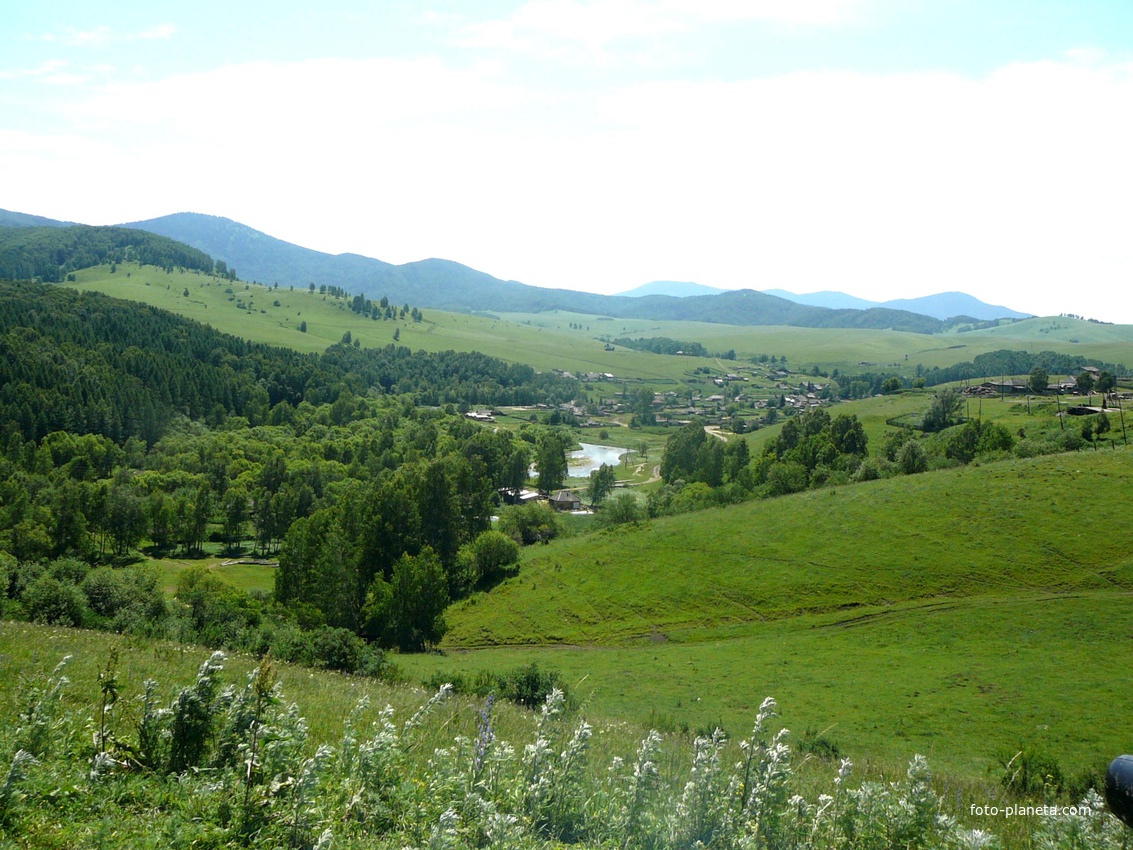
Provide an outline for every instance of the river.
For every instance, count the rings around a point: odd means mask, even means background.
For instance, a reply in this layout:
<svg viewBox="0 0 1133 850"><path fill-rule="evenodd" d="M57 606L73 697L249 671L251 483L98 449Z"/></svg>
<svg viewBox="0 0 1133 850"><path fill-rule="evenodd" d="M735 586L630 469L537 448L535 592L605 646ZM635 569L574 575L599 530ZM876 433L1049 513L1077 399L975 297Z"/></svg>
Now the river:
<svg viewBox="0 0 1133 850"><path fill-rule="evenodd" d="M622 455L630 450L626 448L581 443L581 449L567 453L568 469L568 476L578 478L584 478L589 476L590 472L597 469L604 463L610 466L617 466Z"/></svg>

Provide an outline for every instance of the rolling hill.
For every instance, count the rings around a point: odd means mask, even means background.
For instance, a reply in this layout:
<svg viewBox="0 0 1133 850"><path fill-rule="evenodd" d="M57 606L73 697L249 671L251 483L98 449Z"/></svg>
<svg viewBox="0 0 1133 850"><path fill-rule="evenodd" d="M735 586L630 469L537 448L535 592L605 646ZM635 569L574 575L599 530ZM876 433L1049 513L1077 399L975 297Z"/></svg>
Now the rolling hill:
<svg viewBox="0 0 1133 850"><path fill-rule="evenodd" d="M941 323L914 313L887 309L835 310L807 306L748 290L680 298L662 294L639 297L612 296L532 286L513 281L503 281L453 261L433 258L397 266L354 254L331 255L296 246L227 219L191 213L182 213L124 225L181 240L236 268L244 279L304 287L311 283L333 285L374 298L387 296L395 303L408 302L430 308L454 311L536 312L563 310L599 316L716 322L745 325L788 325L806 327L870 327L934 333Z"/></svg>
<svg viewBox="0 0 1133 850"><path fill-rule="evenodd" d="M199 250L239 272L244 280L299 287L329 285L372 298L388 297L395 303L412 303L424 307L461 312L491 311L529 313L562 310L590 315L661 320L698 321L753 326L785 325L801 327L889 329L931 334L944 329L940 318L962 314L979 318L987 312L978 300L956 293L963 301L947 300L941 304L963 304L976 312L955 311L938 303L931 314L914 299L906 305L897 303L859 308L854 299L834 308L803 303L799 296L791 298L748 290L721 291L691 283L655 282L617 297L560 289L550 289L499 279L456 262L435 258L397 265L351 253L331 255L280 240L230 219L194 213L181 213L120 225L173 239ZM0 209L0 228L49 227L64 229L72 224Z"/></svg>
<svg viewBox="0 0 1133 850"><path fill-rule="evenodd" d="M1132 539L1121 518L1133 453L1122 449L1016 460L828 489L663 519L528 549L519 573L484 597L473 597L450 608L443 655L405 660L423 675L458 669L466 675L533 662L560 670L570 682L580 682L596 709L665 728L743 728L754 698L773 692L803 724L813 723L860 758L886 760L908 745L950 768L975 776L995 765L996 753L1031 746L1053 754L1068 768L1096 764L1131 744L1126 726L1107 721L1107 701L1130 685L1130 673L1111 664L1105 646L1132 626L1128 604L1133 588Z"/></svg>
<svg viewBox="0 0 1133 850"><path fill-rule="evenodd" d="M879 307L913 312L943 320L958 317L964 317L984 321L1002 318L1023 319L1031 315L1002 306L988 304L964 292L948 292L908 299L895 299L883 302L871 301L836 291L825 291L802 294L797 294L783 290L773 289L765 292L797 303L834 309L855 309L864 310Z"/></svg>

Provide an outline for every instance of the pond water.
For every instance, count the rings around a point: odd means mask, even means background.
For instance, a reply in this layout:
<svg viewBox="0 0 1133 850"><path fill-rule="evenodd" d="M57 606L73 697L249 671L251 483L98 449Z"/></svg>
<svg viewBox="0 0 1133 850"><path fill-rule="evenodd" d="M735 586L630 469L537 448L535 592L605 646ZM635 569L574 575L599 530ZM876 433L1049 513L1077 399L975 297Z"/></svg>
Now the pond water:
<svg viewBox="0 0 1133 850"><path fill-rule="evenodd" d="M597 469L604 463L610 466L617 466L622 455L630 450L626 448L581 443L581 449L567 453L568 469L568 476L573 477L588 477L590 472Z"/></svg>

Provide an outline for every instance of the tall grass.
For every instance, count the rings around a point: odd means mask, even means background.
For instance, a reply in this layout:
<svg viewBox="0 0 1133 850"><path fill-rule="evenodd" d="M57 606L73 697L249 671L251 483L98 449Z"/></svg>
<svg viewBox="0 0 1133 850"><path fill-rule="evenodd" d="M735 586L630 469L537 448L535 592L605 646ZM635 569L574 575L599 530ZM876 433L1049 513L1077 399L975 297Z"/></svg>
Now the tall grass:
<svg viewBox="0 0 1133 850"><path fill-rule="evenodd" d="M582 712L568 710L561 691L553 691L533 718L517 724L491 700L457 704L450 688L444 686L406 717L390 705L376 711L365 697L345 716L335 743L313 741L299 707L289 702L271 667L253 668L240 686L224 683L223 660L214 653L162 711L155 711L152 685L133 702L141 712L119 719L110 737L89 736L101 704L69 704L61 697L71 685L58 669L27 681L30 709L0 732L0 755L9 767L0 785L0 840L27 847L184 847L361 848L365 847L496 848L563 846L661 850L721 848L908 850L912 848L1125 848L1130 835L1091 792L1072 810L1028 818L1023 828L997 835L947 807L924 758L914 755L904 776L890 781L855 780L850 760L822 769L823 779L800 780L806 759L791 745L792 735L780 724L774 699L762 702L749 735L735 743L718 729L693 739L689 756L672 762L663 750L682 745L651 730L625 749L624 737L595 726ZM167 747L162 758L142 759L145 723L156 725ZM37 726L38 757L24 748L31 716L50 718Z"/></svg>

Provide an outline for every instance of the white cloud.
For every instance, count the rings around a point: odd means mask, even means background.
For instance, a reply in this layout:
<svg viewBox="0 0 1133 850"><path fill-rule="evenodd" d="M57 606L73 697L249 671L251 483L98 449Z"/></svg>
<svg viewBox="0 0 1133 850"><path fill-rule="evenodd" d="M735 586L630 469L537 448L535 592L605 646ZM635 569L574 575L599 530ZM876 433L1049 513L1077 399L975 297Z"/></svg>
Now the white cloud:
<svg viewBox="0 0 1133 850"><path fill-rule="evenodd" d="M177 31L174 25L166 23L151 28L138 33L136 37L143 40L162 40L171 38Z"/></svg>
<svg viewBox="0 0 1133 850"><path fill-rule="evenodd" d="M117 43L127 43L140 40L162 40L171 38L176 32L176 27L167 23L136 32L123 32L117 31L106 25L101 25L89 30L66 29L61 36L47 35L41 37L45 42L58 40L69 46L76 47L105 48Z"/></svg>
<svg viewBox="0 0 1133 850"><path fill-rule="evenodd" d="M1128 282L1133 276L1133 158L1133 67L1067 62L1020 64L978 80L945 74L804 73L730 83L659 83L618 88L585 97L554 95L502 79L494 68L455 70L437 59L252 63L147 84L110 86L68 111L76 130L60 139L0 134L0 180L9 206L64 218L109 223L188 209L226 215L290 241L333 252L351 251L398 262L443 255L502 277L544 285L614 292L656 278L687 279L715 285L807 291L836 288L876 300L959 289L1016 309L1133 318ZM73 206L53 212L41 209L45 194Z"/></svg>
<svg viewBox="0 0 1133 850"><path fill-rule="evenodd" d="M651 40L713 24L759 21L795 25L830 25L845 21L863 4L863 0L531 0L509 17L468 24L463 31L462 42L467 46L553 56L562 59L610 61L613 57L612 46L630 41Z"/></svg>
<svg viewBox="0 0 1133 850"><path fill-rule="evenodd" d="M0 70L0 80L12 80L24 78L46 77L57 74L69 64L64 60L51 60L42 63L34 68L5 70Z"/></svg>

